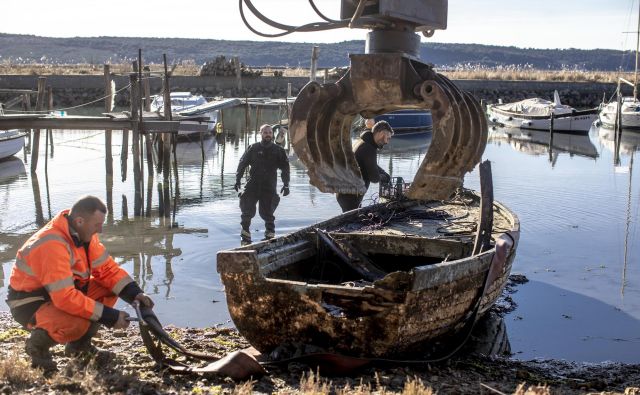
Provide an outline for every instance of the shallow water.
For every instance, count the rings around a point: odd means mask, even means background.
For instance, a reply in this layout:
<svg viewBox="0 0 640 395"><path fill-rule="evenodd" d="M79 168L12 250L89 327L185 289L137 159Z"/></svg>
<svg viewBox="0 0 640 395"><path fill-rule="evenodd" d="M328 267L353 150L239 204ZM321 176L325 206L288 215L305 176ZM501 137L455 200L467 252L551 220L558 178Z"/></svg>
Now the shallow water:
<svg viewBox="0 0 640 395"><path fill-rule="evenodd" d="M589 136L568 136L556 134L551 155L548 148L548 134L493 131L483 157L492 161L495 198L509 206L520 217L522 232L513 272L525 274L531 282L519 286L514 298L519 307L505 319L515 358L556 358L580 361L610 361L640 362L640 246L637 229L640 197L639 170L631 168L633 154L640 148L640 133L623 134L620 166L614 166L612 133L592 128ZM111 189L105 175L104 133L99 131L54 131L54 150L45 163L43 135L37 175L29 174L30 156L22 152L0 165L0 299L4 299L13 258L21 243L45 221L74 202L79 195L90 193L110 201L113 208L101 237L115 259L129 271L157 303L156 311L163 324L198 327L220 324L231 325L220 280L216 272L216 251L239 245L239 212L237 194L233 189L236 165L246 145L256 141L255 132L240 133L246 122L242 110L225 110L226 128L239 136L220 145L213 139L205 140L204 162L199 142L178 144L179 197L174 215L168 219L158 217L158 175L151 181L151 206L148 216L134 218L132 161L130 157L125 182L120 175L121 132L113 132L114 174ZM323 194L309 184L302 164L292 161L291 196L283 197L276 213L277 234L283 234L340 213L333 195ZM411 179L427 150L429 134L407 140L396 138L380 153L379 164L393 175ZM261 237L265 226L257 215L252 225L255 240ZM476 170L466 176L465 185L478 190L478 176ZM275 122L279 116L275 111L262 113L262 122ZM376 201L377 189L373 185L364 202ZM150 195L145 187L145 203ZM9 309L2 302L0 311ZM253 117L248 124L256 127Z"/></svg>

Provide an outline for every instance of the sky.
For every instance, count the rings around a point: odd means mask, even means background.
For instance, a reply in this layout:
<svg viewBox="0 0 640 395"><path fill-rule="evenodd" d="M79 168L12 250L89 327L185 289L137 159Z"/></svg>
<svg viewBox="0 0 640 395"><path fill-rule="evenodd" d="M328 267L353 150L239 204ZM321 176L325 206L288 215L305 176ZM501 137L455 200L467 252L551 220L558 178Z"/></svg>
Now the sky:
<svg viewBox="0 0 640 395"><path fill-rule="evenodd" d="M107 2L80 0L60 0L55 2L40 0L23 1L3 0L0 9L0 33L29 34L51 37L85 37L108 36L131 37L169 37L259 41L268 40L319 43L337 42L356 39L364 40L367 32L361 29L341 29L315 33L296 33L275 39L265 39L249 31L241 21L237 0L194 0L190 1L162 0L143 1L129 0L111 0ZM638 0L448 0L448 25L446 30L438 30L432 38L422 38L422 42L471 43L529 48L572 48L589 49L600 48L627 50L635 48L635 35L626 32L635 32L638 19ZM320 21L307 0L252 0L254 6L268 17L282 24L297 25ZM341 0L315 0L315 4L329 18L339 18ZM253 18L248 19L259 31L276 32Z"/></svg>

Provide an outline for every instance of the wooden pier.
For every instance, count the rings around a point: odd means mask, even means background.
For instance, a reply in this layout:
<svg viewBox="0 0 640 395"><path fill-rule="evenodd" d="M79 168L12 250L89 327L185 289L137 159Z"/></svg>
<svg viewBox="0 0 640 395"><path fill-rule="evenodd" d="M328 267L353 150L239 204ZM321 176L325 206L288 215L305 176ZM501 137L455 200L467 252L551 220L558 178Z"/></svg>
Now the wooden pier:
<svg viewBox="0 0 640 395"><path fill-rule="evenodd" d="M147 155L147 177L151 182L154 171L152 151L157 150L157 172L163 175L161 190L162 216L169 217L171 210L170 186L172 173L177 185L177 159L175 155L176 135L181 132L200 132L201 136L214 126L218 133L223 133L224 108L243 106L246 113L246 130L250 129L249 118L250 108L255 108L256 121L255 130L259 128L262 108L286 108L286 118L288 118L289 106L293 101L288 97L284 99L258 98L231 98L217 99L175 114L171 111L170 88L170 74L165 55L162 93L165 105L163 113L150 111L151 98L149 84L150 72L142 68L142 54L141 49L129 75L129 85L121 89L129 89L130 111L113 112L113 98L114 92L109 65L104 64L104 97L83 105L104 102L104 112L98 116L65 115L66 109L53 109L52 89L46 85L46 77L38 77L37 90L17 89L2 89L3 93L14 93L15 97L0 106L0 130L15 129L33 129L31 141L31 174L35 175L39 158L40 130L46 130L46 149L53 148L52 130L103 130L105 134L105 171L109 180L113 175L112 130L122 130L121 178L126 181L129 149L132 153L135 195L134 202L134 215L139 216L144 214L144 184L143 154ZM211 125L206 113L219 110L218 125ZM4 110L22 104L22 111L9 114ZM37 97L35 112L31 107L31 95ZM129 148L129 131L132 132L131 148ZM45 171L47 163L45 154Z"/></svg>

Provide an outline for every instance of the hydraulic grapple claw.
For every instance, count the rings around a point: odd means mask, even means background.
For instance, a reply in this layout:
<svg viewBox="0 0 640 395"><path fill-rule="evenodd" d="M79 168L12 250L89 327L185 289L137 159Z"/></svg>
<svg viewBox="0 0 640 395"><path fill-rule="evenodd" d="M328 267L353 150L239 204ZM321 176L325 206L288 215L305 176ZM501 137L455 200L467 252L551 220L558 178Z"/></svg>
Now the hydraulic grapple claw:
<svg viewBox="0 0 640 395"><path fill-rule="evenodd" d="M399 109L427 109L431 111L433 122L433 135L429 149L407 193L407 197L418 200L447 199L462 185L464 174L471 171L480 160L486 144L488 130L486 120L479 104L470 94L462 91L447 78L434 72L430 66L402 55L385 53L379 54L351 55L351 71L334 84L308 83L301 91L293 105L290 132L295 152L307 168L311 183L323 192L364 194L365 187L351 147L351 125L354 118L358 113L368 118Z"/></svg>

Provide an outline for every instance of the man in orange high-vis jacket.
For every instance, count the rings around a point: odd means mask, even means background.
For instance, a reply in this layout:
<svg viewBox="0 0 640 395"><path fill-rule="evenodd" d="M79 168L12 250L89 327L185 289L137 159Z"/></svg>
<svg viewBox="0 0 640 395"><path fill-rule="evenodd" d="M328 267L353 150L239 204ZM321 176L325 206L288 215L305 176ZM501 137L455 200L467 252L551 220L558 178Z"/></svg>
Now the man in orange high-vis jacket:
<svg viewBox="0 0 640 395"><path fill-rule="evenodd" d="M128 303L136 301L148 307L153 307L153 302L130 276L110 257L97 235L101 233L107 210L105 204L95 196L84 196L74 203L71 209L60 212L46 225L27 240L17 253L16 260L11 272L7 301L13 318L32 332L26 343L26 352L32 359L32 366L42 368L46 371L55 370L56 366L49 349L57 343L66 344L65 353L69 355L80 353L94 353L98 351L91 343L91 339L96 333L100 324L116 329L128 328L127 313L113 308L119 296Z"/></svg>

